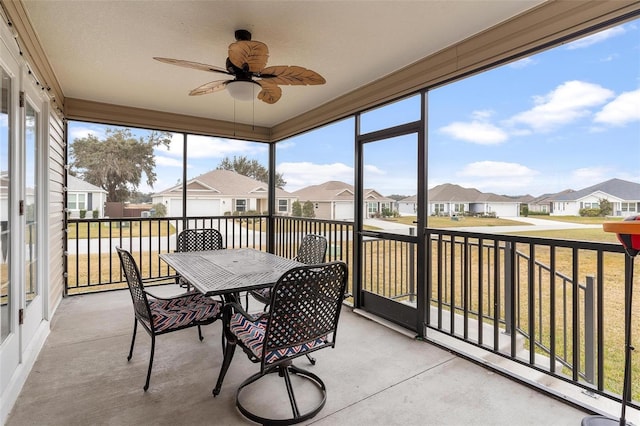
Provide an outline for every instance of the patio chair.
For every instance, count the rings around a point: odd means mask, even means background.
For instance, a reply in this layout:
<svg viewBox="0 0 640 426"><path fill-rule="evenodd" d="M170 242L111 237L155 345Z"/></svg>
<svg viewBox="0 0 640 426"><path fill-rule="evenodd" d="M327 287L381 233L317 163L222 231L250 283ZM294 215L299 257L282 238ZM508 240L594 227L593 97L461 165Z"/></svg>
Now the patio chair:
<svg viewBox="0 0 640 426"><path fill-rule="evenodd" d="M327 239L323 236L315 234L307 234L303 239L298 249L297 256L293 259L308 265L324 263L328 244ZM269 305L271 298L271 288L262 288L264 289L252 290L250 293L254 298L265 305L264 307L265 311ZM247 307L248 305L248 298L247 300Z"/></svg>
<svg viewBox="0 0 640 426"><path fill-rule="evenodd" d="M194 291L168 298L163 298L155 296L146 291L142 282L139 269L132 255L126 250L116 247L132 299L134 310L134 327L130 350L126 360L130 361L132 357L137 330L138 321L151 337L151 347L149 365L144 390L148 390L153 363L156 336L192 327L197 326L200 341L204 340L200 326L212 323L221 317L223 304Z"/></svg>
<svg viewBox="0 0 640 426"><path fill-rule="evenodd" d="M247 313L239 303L226 304L223 310L224 329L227 342L224 358L213 395L217 396L221 390L222 383L233 358L236 346L240 346L252 362L260 363L260 371L243 381L236 392L236 406L245 417L260 424L292 424L305 421L315 416L323 407L326 401L326 388L324 382L317 375L293 365L292 361L296 358L318 350L335 346L337 326L347 281L347 265L343 262L338 261L317 265L311 265L294 268L285 273L273 288L269 311L253 316ZM292 411L292 417L281 419L268 418L249 410L241 397L243 389L270 373L276 373L283 377ZM307 381L318 390L320 402L305 410L300 410L295 396L290 374ZM274 391L265 396L275 403Z"/></svg>
<svg viewBox="0 0 640 426"><path fill-rule="evenodd" d="M195 251L214 250L224 249L223 237L219 231L215 229L186 229L178 234L176 251L179 252ZM177 277L176 282L182 287L186 287L187 291L189 291L191 286L183 277Z"/></svg>
<svg viewBox="0 0 640 426"><path fill-rule="evenodd" d="M303 239L298 249L297 256L293 259L308 265L324 263L328 244L326 238L323 236L315 234L307 234ZM246 305L248 308L248 295L249 294L259 302L264 304L264 311L266 311L271 300L271 289L270 287L249 291L247 295ZM315 365L316 359L307 354L308 361L313 365Z"/></svg>

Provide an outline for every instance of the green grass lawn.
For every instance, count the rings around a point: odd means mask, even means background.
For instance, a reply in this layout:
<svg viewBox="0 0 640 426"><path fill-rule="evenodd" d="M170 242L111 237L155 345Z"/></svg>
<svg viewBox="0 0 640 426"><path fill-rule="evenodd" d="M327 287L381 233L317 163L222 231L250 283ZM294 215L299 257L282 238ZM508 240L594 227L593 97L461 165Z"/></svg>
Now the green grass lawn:
<svg viewBox="0 0 640 426"><path fill-rule="evenodd" d="M530 231L510 232L506 234L514 235L534 237L559 239L561 240L584 241L614 243L618 242L616 235L612 233L606 232L599 228L590 229L572 229L556 230Z"/></svg>
<svg viewBox="0 0 640 426"><path fill-rule="evenodd" d="M527 223L512 220L497 218L467 217L460 217L459 220L453 220L449 217L428 216L427 221L427 226L431 228L471 227L476 226L508 226L527 225ZM416 216L400 216L402 217L382 219L386 221L408 225L415 225Z"/></svg>

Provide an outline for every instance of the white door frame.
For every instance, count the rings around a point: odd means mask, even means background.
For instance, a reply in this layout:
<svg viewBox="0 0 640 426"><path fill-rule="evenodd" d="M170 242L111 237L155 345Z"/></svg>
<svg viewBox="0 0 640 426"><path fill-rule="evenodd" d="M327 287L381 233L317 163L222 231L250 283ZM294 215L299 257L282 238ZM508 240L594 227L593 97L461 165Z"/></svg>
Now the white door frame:
<svg viewBox="0 0 640 426"><path fill-rule="evenodd" d="M8 191L8 216L11 229L8 261L10 270L11 311L10 315L11 333L0 345L0 425L4 423L24 384L49 333L48 310L49 290L45 280L48 275L48 220L49 198L48 194L49 162L49 100L46 92L37 87L37 83L25 60L20 54L17 44L9 28L4 23L0 25L0 65L11 76L11 92L9 102L9 155L10 187ZM38 191L35 201L39 208L35 219L39 239L37 245L35 255L38 260L35 270L38 294L27 307L25 292L26 215L20 213L19 200L26 200L25 176L25 108L19 107L20 91L24 92L25 105L29 102L38 115L37 159L35 157L36 184Z"/></svg>

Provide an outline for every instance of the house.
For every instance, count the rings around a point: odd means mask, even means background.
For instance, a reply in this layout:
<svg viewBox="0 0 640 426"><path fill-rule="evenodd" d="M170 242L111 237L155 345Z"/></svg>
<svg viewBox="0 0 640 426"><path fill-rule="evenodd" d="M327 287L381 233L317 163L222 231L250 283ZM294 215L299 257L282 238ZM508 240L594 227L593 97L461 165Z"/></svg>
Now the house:
<svg viewBox="0 0 640 426"><path fill-rule="evenodd" d="M413 195L400 200L396 202L396 208L399 214L405 216L415 216L417 213L417 196Z"/></svg>
<svg viewBox="0 0 640 426"><path fill-rule="evenodd" d="M582 208L599 208L600 200L605 199L611 203L612 210L611 215L621 217L631 216L640 212L640 184L615 178L575 191L564 191L555 195L550 198L550 215L555 216L578 216Z"/></svg>
<svg viewBox="0 0 640 426"><path fill-rule="evenodd" d="M519 215L519 209L522 201L518 198L514 198L490 193L483 193L473 188L465 188L458 185L446 183L434 187L428 191L429 215L443 215L448 216L469 214L480 215L492 215L506 217L514 217ZM417 196L413 195L397 202L397 210L402 215L415 215L417 211Z"/></svg>
<svg viewBox="0 0 640 426"><path fill-rule="evenodd" d="M468 214L475 215L489 215L499 217L519 217L520 202L511 198L491 193L484 193L474 188L465 188L458 185L446 183L436 186L428 191L429 209L429 215L444 215L448 216Z"/></svg>
<svg viewBox="0 0 640 426"><path fill-rule="evenodd" d="M570 193L575 191L571 189L567 189L558 193L546 193L535 198L528 202L528 207L530 212L546 214L550 214L553 206L553 198L561 194Z"/></svg>
<svg viewBox="0 0 640 426"><path fill-rule="evenodd" d="M210 216L249 212L256 212L260 214L268 211L268 188L267 184L229 170L212 170L188 181L186 185L187 193L187 216ZM167 209L167 216L172 217L183 216L183 202L182 183L152 195L152 204L164 204ZM276 189L276 215L289 215L291 211L291 204L297 197L281 189Z"/></svg>
<svg viewBox="0 0 640 426"><path fill-rule="evenodd" d="M310 201L314 204L316 218L335 220L353 220L354 216L354 186L340 181L329 181L321 184L309 186L293 192L301 204ZM393 199L382 196L380 193L373 189L364 189L364 209L366 218L376 217L382 213L384 209L392 209L395 202Z"/></svg>
<svg viewBox="0 0 640 426"><path fill-rule="evenodd" d="M67 211L70 218L78 218L82 216L81 212L85 211L87 219L95 216L92 212L97 212L97 218L104 218L104 210L107 199L107 191L95 185L89 183L72 175L67 175Z"/></svg>

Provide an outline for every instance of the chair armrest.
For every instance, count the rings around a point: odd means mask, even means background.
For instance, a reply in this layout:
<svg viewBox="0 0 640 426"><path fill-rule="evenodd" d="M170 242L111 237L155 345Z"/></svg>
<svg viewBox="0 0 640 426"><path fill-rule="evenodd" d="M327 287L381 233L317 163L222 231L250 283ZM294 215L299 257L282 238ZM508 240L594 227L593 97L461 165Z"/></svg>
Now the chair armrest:
<svg viewBox="0 0 640 426"><path fill-rule="evenodd" d="M257 315L248 313L244 307L239 303L235 302L225 303L223 310L228 313L229 319L233 313L239 313L247 319L253 322L257 321L268 315L268 312L261 312Z"/></svg>
<svg viewBox="0 0 640 426"><path fill-rule="evenodd" d="M174 300L180 298L187 297L190 295L187 293L180 294L173 296L167 297L163 297L157 296L153 294L146 290L145 289L145 294L155 299L162 300Z"/></svg>

